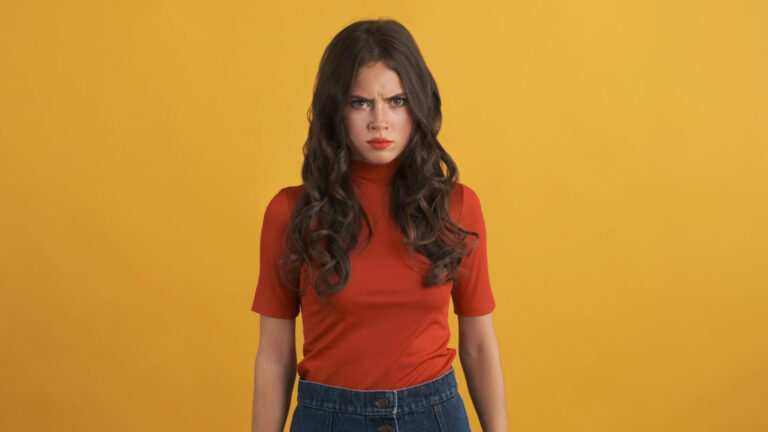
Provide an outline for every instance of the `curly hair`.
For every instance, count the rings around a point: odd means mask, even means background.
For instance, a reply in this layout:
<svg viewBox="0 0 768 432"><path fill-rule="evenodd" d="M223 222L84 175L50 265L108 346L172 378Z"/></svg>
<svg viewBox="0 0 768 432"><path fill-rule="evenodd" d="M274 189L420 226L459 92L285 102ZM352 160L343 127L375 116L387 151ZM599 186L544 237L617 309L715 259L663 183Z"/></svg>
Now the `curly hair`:
<svg viewBox="0 0 768 432"><path fill-rule="evenodd" d="M297 200L293 208L280 262L280 278L287 286L304 296L304 287L312 283L321 300L325 303L323 296L341 291L350 278L350 253L357 245L363 220L367 228L369 243L373 233L370 222L348 181L351 142L344 119L343 110L358 72L362 66L381 61L398 74L409 100L408 108L413 121L412 130L393 179L390 201L390 215L399 227L412 259L416 252L429 259L430 269L421 281L425 287L439 286L455 280L462 258L470 253L479 240L477 232L468 231L451 219L448 208L451 193L457 185L459 178L457 165L436 138L442 123L441 100L435 80L429 70L413 37L403 25L392 19L356 21L343 29L332 40L323 53L314 86L312 103L307 115L310 124L308 135L303 147L304 160L301 172L305 191ZM468 234L477 237L470 247L464 243ZM301 273L306 270L305 286L300 286Z"/></svg>

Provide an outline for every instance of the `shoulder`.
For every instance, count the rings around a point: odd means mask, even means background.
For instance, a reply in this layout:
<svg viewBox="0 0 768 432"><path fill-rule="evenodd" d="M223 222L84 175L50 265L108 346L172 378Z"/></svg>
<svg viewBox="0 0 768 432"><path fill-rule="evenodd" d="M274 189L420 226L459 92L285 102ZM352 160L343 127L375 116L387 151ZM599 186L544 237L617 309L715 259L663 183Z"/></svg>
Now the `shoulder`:
<svg viewBox="0 0 768 432"><path fill-rule="evenodd" d="M294 186L288 186L281 189L278 194L282 193L287 203L289 208L292 209L298 199L303 195L306 190L305 186L302 184Z"/></svg>
<svg viewBox="0 0 768 432"><path fill-rule="evenodd" d="M470 187L463 183L457 182L455 187L452 192L450 198L450 205L451 215L455 217L460 221L464 221L468 218L477 217L481 212L480 199L476 192Z"/></svg>
<svg viewBox="0 0 768 432"><path fill-rule="evenodd" d="M305 188L303 184L302 185L284 187L277 191L272 197L266 207L264 218L272 222L287 221L290 217L295 203L304 192Z"/></svg>

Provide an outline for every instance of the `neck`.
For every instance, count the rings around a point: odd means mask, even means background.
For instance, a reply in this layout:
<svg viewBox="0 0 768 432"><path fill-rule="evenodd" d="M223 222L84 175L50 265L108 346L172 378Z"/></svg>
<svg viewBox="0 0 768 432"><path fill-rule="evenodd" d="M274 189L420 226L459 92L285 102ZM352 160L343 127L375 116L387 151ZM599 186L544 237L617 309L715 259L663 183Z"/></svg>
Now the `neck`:
<svg viewBox="0 0 768 432"><path fill-rule="evenodd" d="M350 160L349 171L348 173L350 182L363 186L390 186L402 159L399 156L388 162L381 164L370 163L362 160L354 159Z"/></svg>

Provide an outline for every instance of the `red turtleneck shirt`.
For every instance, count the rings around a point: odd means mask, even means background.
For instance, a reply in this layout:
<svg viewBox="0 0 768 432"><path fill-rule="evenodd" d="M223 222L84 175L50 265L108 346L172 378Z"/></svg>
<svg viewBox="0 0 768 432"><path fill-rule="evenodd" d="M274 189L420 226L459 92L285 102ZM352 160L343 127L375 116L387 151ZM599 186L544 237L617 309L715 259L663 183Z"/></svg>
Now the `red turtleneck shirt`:
<svg viewBox="0 0 768 432"><path fill-rule="evenodd" d="M491 313L496 306L490 285L486 252L485 225L478 196L468 186L458 183L450 197L449 213L455 222L480 235L479 241L471 254L463 259L460 267L468 272L458 272L458 282L427 288L422 286L422 275L410 268L407 247L402 240L399 228L389 215L389 197L391 182L400 160L396 159L380 166L352 159L348 178L371 223L373 234L369 245L360 251L368 230L363 228L356 249L350 254L351 272L349 282L339 293L325 296L327 304L323 304L312 286L307 287L305 296L299 296L280 283L276 270L293 205L304 190L304 185L283 188L271 199L265 211L260 243L260 273L251 309L259 314L293 320L301 309L304 335L303 358L297 365L297 372L303 380L360 390L392 390L420 384L438 377L449 370L457 351L447 346L451 335L448 322L449 299L453 300L455 315L476 316ZM427 258L415 252L411 264L422 273L428 269ZM476 238L468 234L466 242L470 244Z"/></svg>

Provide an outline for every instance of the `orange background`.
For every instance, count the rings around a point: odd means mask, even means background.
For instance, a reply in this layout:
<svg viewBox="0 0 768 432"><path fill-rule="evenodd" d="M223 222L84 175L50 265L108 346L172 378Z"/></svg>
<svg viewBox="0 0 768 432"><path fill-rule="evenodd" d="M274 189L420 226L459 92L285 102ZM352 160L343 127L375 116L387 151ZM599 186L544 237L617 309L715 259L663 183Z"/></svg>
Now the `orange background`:
<svg viewBox="0 0 768 432"><path fill-rule="evenodd" d="M320 56L333 35L355 19L393 17L411 29L440 87L445 109L441 142L458 163L462 181L479 193L486 219L491 280L498 305L494 315L504 365L510 431L638 431L768 431L768 169L768 3L759 1L582 1L374 2L176 1L25 1L0 2L0 337L3 341L0 431L241 431L250 428L254 359L258 342L258 316L249 310L258 276L258 243L264 207L279 188L300 183L301 148L307 133L306 113ZM455 362L462 396L470 401L459 361ZM468 402L473 429L480 430L474 410Z"/></svg>

